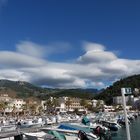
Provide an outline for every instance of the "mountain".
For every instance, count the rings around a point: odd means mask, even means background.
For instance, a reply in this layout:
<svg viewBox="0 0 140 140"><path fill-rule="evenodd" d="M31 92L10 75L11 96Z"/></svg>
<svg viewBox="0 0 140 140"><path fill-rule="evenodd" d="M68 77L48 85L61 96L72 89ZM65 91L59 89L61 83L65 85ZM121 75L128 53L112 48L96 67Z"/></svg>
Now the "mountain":
<svg viewBox="0 0 140 140"><path fill-rule="evenodd" d="M71 97L76 97L88 99L93 99L93 98L97 99L101 99L105 101L108 104L112 104L113 102L113 97L122 95L121 94L121 88L124 87L128 87L132 88L132 91L136 88L140 89L140 75L133 75L119 80L119 81L114 82L113 85L110 86L105 89L100 90L94 89L63 89L47 88L43 88L32 84L27 82L19 81L1 80L0 81L0 94L5 93L10 95L8 96L24 98L33 97L31 96L41 99L46 99L51 96L56 97L68 96ZM135 95L136 97L136 94Z"/></svg>
<svg viewBox="0 0 140 140"><path fill-rule="evenodd" d="M16 81L4 80L0 80L0 88L9 88L16 91L20 91L21 93L21 91L26 92L33 92L34 90L39 91L40 91L43 89L39 87L34 85L27 82L21 81Z"/></svg>
<svg viewBox="0 0 140 140"><path fill-rule="evenodd" d="M78 97L87 99L91 99L94 98L95 94L99 92L97 89L63 89L47 88L43 88L32 84L27 82L21 81L16 81L4 80L0 80L0 94L4 94L3 93L7 94L12 97L18 97L22 98L35 97L41 99L46 99L51 96L58 97L66 96L73 97Z"/></svg>
<svg viewBox="0 0 140 140"><path fill-rule="evenodd" d="M121 96L121 88L124 87L128 87L132 88L132 91L134 91L134 87L135 88L136 88L140 89L140 75L132 75L134 76L130 76L123 79L120 79L120 80L113 83L114 84L108 87L95 97L96 99L100 99L104 100L107 104L112 104L113 102L113 97L117 96ZM136 94L134 94L134 92L132 93L136 96Z"/></svg>
<svg viewBox="0 0 140 140"><path fill-rule="evenodd" d="M14 97L15 96L18 96L19 94L19 96L23 94L23 97L29 96L34 94L35 93L39 93L43 92L43 89L40 87L34 85L27 82L21 81L16 81L4 80L0 80L0 93L5 93L9 95L9 96L13 96L13 94L10 92L14 92Z"/></svg>
<svg viewBox="0 0 140 140"><path fill-rule="evenodd" d="M95 96L99 91L96 89L64 89L62 90L61 88L61 90L52 95L52 96L57 97L67 96L70 97L77 97L85 99L93 99Z"/></svg>

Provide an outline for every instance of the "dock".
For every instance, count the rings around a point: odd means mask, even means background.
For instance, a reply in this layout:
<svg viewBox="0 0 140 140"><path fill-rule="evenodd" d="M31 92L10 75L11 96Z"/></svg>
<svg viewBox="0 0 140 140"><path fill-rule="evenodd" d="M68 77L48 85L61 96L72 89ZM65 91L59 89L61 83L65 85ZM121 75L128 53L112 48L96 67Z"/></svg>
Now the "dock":
<svg viewBox="0 0 140 140"><path fill-rule="evenodd" d="M47 127L38 127L36 128L27 128L21 129L17 129L13 131L1 132L0 133L0 139L5 138L13 137L16 136L21 135L25 133L33 132L37 132L41 130L39 129L45 128Z"/></svg>

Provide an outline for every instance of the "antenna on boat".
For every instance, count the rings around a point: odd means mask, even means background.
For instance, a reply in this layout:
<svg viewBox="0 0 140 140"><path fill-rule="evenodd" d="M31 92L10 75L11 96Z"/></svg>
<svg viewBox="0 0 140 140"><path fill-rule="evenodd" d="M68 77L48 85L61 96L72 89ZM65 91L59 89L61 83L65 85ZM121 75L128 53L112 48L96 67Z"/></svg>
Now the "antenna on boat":
<svg viewBox="0 0 140 140"><path fill-rule="evenodd" d="M127 136L127 140L131 140L130 132L129 127L127 115L126 104L125 95L129 95L132 94L131 88L121 88L122 100L124 112L125 120L126 130Z"/></svg>

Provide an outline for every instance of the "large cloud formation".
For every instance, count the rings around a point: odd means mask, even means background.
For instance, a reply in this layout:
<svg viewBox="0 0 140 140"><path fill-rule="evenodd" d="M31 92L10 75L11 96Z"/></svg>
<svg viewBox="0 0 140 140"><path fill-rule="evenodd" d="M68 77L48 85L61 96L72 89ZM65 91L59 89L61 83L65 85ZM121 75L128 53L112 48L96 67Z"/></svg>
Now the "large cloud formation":
<svg viewBox="0 0 140 140"><path fill-rule="evenodd" d="M107 83L111 83L117 79L134 74L138 74L140 71L140 60L133 60L118 58L116 54L110 51L106 50L105 46L98 44L87 42L83 44L85 53L77 58L77 59L71 62L70 61L60 62L53 62L45 59L44 57L48 50L49 54L55 50L49 50L50 47L40 45L32 42L27 41L23 41L16 45L16 49L17 48L16 52L8 51L0 51L0 79L19 80L31 82L39 85L51 87L64 88L88 88L86 87L100 88L105 87ZM56 49L55 52L56 54Z"/></svg>

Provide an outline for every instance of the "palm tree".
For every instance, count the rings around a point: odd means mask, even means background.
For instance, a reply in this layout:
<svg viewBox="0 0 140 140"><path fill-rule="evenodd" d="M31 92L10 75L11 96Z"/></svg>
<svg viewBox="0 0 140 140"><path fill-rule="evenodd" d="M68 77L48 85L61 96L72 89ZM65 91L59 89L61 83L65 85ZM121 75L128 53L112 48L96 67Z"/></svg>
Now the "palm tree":
<svg viewBox="0 0 140 140"><path fill-rule="evenodd" d="M5 111L7 107L8 109L8 102L5 101L4 104L4 117L5 115Z"/></svg>
<svg viewBox="0 0 140 140"><path fill-rule="evenodd" d="M29 111L32 111L29 113L34 114L35 114L37 109L37 105L35 104L30 104L29 107Z"/></svg>
<svg viewBox="0 0 140 140"><path fill-rule="evenodd" d="M81 99L80 104L82 106L85 108L87 108L88 104L88 101L84 99Z"/></svg>
<svg viewBox="0 0 140 140"><path fill-rule="evenodd" d="M25 105L24 103L21 107L22 110L24 115L24 117L28 109L28 107L27 102Z"/></svg>
<svg viewBox="0 0 140 140"><path fill-rule="evenodd" d="M53 104L52 106L52 101L53 100L49 99L46 101L47 111L50 113L52 109Z"/></svg>
<svg viewBox="0 0 140 140"><path fill-rule="evenodd" d="M54 98L52 100L52 105L54 109L59 105L58 99Z"/></svg>
<svg viewBox="0 0 140 140"><path fill-rule="evenodd" d="M12 107L12 114L15 115L16 115L16 108L15 103Z"/></svg>
<svg viewBox="0 0 140 140"><path fill-rule="evenodd" d="M98 100L97 105L96 103L96 108L99 110L103 110L104 109L104 105L103 105L101 100Z"/></svg>
<svg viewBox="0 0 140 140"><path fill-rule="evenodd" d="M69 98L71 97L68 97L65 103L65 104L68 108L68 112L70 108L70 106L72 103L71 99Z"/></svg>
<svg viewBox="0 0 140 140"><path fill-rule="evenodd" d="M0 109L3 114L4 108L4 102L0 102Z"/></svg>
<svg viewBox="0 0 140 140"><path fill-rule="evenodd" d="M43 107L42 106L38 106L38 111L40 115L43 111Z"/></svg>
<svg viewBox="0 0 140 140"><path fill-rule="evenodd" d="M31 114L35 114L37 111L38 106L39 102L40 101L36 98L34 97L30 97L26 99L27 109L30 115Z"/></svg>
<svg viewBox="0 0 140 140"><path fill-rule="evenodd" d="M0 104L0 111L1 109L4 114L5 117L5 110L8 106L8 102L1 101Z"/></svg>

